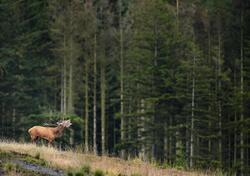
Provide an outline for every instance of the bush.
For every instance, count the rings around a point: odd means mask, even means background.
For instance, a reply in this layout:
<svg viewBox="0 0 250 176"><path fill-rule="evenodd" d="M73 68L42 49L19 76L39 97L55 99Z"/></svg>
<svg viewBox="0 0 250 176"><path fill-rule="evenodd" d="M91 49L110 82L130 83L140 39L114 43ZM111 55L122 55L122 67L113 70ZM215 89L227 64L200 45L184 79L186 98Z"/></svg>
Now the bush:
<svg viewBox="0 0 250 176"><path fill-rule="evenodd" d="M73 176L75 175L71 172L68 172L67 175L69 176Z"/></svg>
<svg viewBox="0 0 250 176"><path fill-rule="evenodd" d="M15 165L9 162L8 162L4 164L4 170L7 172L9 172L15 169Z"/></svg>
<svg viewBox="0 0 250 176"><path fill-rule="evenodd" d="M85 176L85 173L78 171L80 172L76 172L75 175L76 176Z"/></svg>
<svg viewBox="0 0 250 176"><path fill-rule="evenodd" d="M100 170L96 170L94 173L94 176L104 176L104 172Z"/></svg>
<svg viewBox="0 0 250 176"><path fill-rule="evenodd" d="M89 174L91 170L90 171L90 166L86 165L81 168L82 173L84 173Z"/></svg>

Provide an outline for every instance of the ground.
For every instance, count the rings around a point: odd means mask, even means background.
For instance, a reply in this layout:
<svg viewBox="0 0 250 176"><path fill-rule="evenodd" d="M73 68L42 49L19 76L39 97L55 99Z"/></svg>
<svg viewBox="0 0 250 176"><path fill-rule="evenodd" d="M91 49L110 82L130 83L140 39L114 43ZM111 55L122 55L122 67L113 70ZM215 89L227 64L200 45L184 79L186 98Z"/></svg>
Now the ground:
<svg viewBox="0 0 250 176"><path fill-rule="evenodd" d="M106 175L109 176L204 176L217 175L219 174L214 174L195 171L189 171L179 170L172 168L168 168L164 169L160 168L148 163L143 162L137 159L128 161L123 160L118 158L103 156L101 157L90 154L84 154L80 152L71 150L65 151L60 151L52 147L38 146L33 144L10 142L2 141L0 144L0 152L1 168L0 173L6 173L3 175L16 175L15 172L19 175L31 175L29 176L38 175L65 175L102 176Z"/></svg>

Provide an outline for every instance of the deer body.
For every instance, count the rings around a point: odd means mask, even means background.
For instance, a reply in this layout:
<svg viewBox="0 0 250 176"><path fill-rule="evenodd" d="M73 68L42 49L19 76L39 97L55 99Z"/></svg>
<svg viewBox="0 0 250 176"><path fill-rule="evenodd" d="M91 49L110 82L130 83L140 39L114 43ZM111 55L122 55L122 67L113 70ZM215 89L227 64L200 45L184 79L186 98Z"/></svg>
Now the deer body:
<svg viewBox="0 0 250 176"><path fill-rule="evenodd" d="M36 139L41 138L42 138L48 141L49 145L50 144L56 139L54 138L61 137L66 126L68 128L71 124L69 120L68 121L58 122L57 125L59 126L55 127L48 127L38 126L34 126L28 130L28 131L30 135L32 143L33 141L34 143Z"/></svg>

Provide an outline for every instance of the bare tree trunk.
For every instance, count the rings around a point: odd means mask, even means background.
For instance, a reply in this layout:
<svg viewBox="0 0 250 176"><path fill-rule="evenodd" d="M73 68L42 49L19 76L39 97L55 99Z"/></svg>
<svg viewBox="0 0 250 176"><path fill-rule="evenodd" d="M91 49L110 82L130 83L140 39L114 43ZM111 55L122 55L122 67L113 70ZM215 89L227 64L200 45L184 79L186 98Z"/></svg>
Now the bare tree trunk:
<svg viewBox="0 0 250 176"><path fill-rule="evenodd" d="M170 164L174 163L173 162L173 144L172 146L173 142L173 137L172 130L169 131L171 131L169 137L169 148L168 146L169 160ZM173 118L171 115L169 118L169 127L171 128L173 125Z"/></svg>
<svg viewBox="0 0 250 176"><path fill-rule="evenodd" d="M234 150L233 154L234 152L233 161L233 167L236 168L237 164L237 144L238 146L237 141L238 143L237 138L238 140L237 129L238 128L236 125L234 128ZM234 96L237 97L237 74L236 76L237 68L237 62L235 59L234 72ZM236 124L238 121L237 115L237 111L235 107L234 110L234 123ZM237 175L237 171L236 170L234 174L235 176Z"/></svg>
<svg viewBox="0 0 250 176"><path fill-rule="evenodd" d="M54 92L54 108L53 106L54 110L58 110L57 105L57 100L58 98L57 93L59 92L55 91ZM57 79L55 79L54 82L54 87L58 88ZM61 85L60 84L60 86L61 86ZM60 103L61 103L61 102L60 101ZM61 112L61 109L60 110Z"/></svg>
<svg viewBox="0 0 250 176"><path fill-rule="evenodd" d="M176 0L176 17L177 21L176 19L176 25L177 31L178 33L179 27L179 0Z"/></svg>
<svg viewBox="0 0 250 176"><path fill-rule="evenodd" d="M16 115L16 110L17 109L13 108L12 122L12 133L13 139L15 136L15 129Z"/></svg>
<svg viewBox="0 0 250 176"><path fill-rule="evenodd" d="M236 167L237 163L237 128L234 128L234 167ZM234 119L235 124L238 120L237 117L237 113L235 111Z"/></svg>
<svg viewBox="0 0 250 176"><path fill-rule="evenodd" d="M167 160L168 158L168 144L169 140L168 139L168 135L167 130L168 132L167 120L165 120L164 123L164 160Z"/></svg>
<svg viewBox="0 0 250 176"><path fill-rule="evenodd" d="M244 20L243 11L241 8L241 28L240 45L240 90L241 100L240 117L240 121L243 125L244 117L244 104L243 100L244 92L244 75L243 71L244 67L244 50L243 52L244 44L243 42L244 38L243 24ZM244 136L242 127L241 126L240 139L240 158L241 172L241 176L245 175L244 174L243 172L244 168Z"/></svg>
<svg viewBox="0 0 250 176"><path fill-rule="evenodd" d="M70 146L73 146L74 144L74 131L71 127L70 129Z"/></svg>
<svg viewBox="0 0 250 176"><path fill-rule="evenodd" d="M218 40L218 62L217 60L218 68L218 77L217 75L218 81L218 112L218 120L219 132L218 137L219 135L218 144L218 158L220 162L221 165L222 163L222 112L221 97L221 58L221 32L220 21L219 19Z"/></svg>
<svg viewBox="0 0 250 176"><path fill-rule="evenodd" d="M124 115L124 65L123 52L124 48L123 43L123 31L122 14L122 0L119 0L119 15L120 27L119 25L120 31L120 107L121 125L120 129L121 131L121 141L124 141L125 139L125 132ZM125 151L123 148L121 151L121 157L124 158L125 158Z"/></svg>
<svg viewBox="0 0 250 176"><path fill-rule="evenodd" d="M208 64L211 65L211 37L210 28L210 24L208 24ZM211 154L211 148L212 144L211 139L210 137L208 140L208 149L210 156ZM212 100L211 96L212 92L211 94L212 90L211 85L210 83L209 96L211 102ZM211 109L212 109L210 104L209 103L208 111L211 115L212 111ZM212 123L211 125L211 121L210 119L208 123L209 129L211 129Z"/></svg>
<svg viewBox="0 0 250 176"><path fill-rule="evenodd" d="M154 25L154 36L155 34L154 43L154 53L153 64L155 68L157 68L158 62L158 30L158 26L156 22ZM156 131L154 130L152 131L151 152L151 161L153 161L155 160L155 156L156 144L155 139ZM153 112L152 117L152 123L156 123L156 115L155 111L156 107L155 103L151 103L147 106L149 107L145 109L152 109ZM152 88L153 96L156 96L156 91L157 93L156 87L157 81L156 83L154 78L152 81ZM152 73L152 77L155 78L156 78L156 75L154 70Z"/></svg>
<svg viewBox="0 0 250 176"><path fill-rule="evenodd" d="M69 65L69 88L68 105L68 110L67 112L71 114L75 113L74 112L73 105L74 107L73 102L73 34L72 27L73 29L72 13L72 5L71 3L70 12L70 27L71 31L70 36L70 56L69 60L70 58Z"/></svg>
<svg viewBox="0 0 250 176"><path fill-rule="evenodd" d="M64 112L64 66L63 65L65 64L62 64L61 71L61 88L60 103L60 111L62 115Z"/></svg>
<svg viewBox="0 0 250 176"><path fill-rule="evenodd" d="M101 132L102 154L104 155L106 151L106 118L105 114L106 108L105 103L106 105L106 86L105 69L105 61L103 60L101 64Z"/></svg>
<svg viewBox="0 0 250 176"><path fill-rule="evenodd" d="M141 123L140 136L141 146L140 153L140 157L142 160L146 160L146 149L144 131L145 133L145 119L144 115L145 111L145 102L143 98L141 101L141 111L140 113L142 114L140 122Z"/></svg>
<svg viewBox="0 0 250 176"><path fill-rule="evenodd" d="M69 90L68 105L68 110L67 112L71 114L74 113L73 104L73 67L72 58L70 59L69 70Z"/></svg>
<svg viewBox="0 0 250 176"><path fill-rule="evenodd" d="M67 73L66 58L66 42L65 33L64 36L64 52L63 67L63 116L64 114L63 119L64 117L67 113Z"/></svg>
<svg viewBox="0 0 250 176"><path fill-rule="evenodd" d="M98 90L96 90L97 86L96 88L97 80L97 64L96 51L97 53L96 49L97 41L96 42L97 38L95 37L97 37L95 33L94 40L94 85L93 92L94 90L93 105L93 124L94 122L93 126L94 130L93 128L93 151L96 156L97 152L97 138L96 140L97 133L96 135L97 131L97 125L96 127L97 119L96 120L97 116L96 117L97 110L97 106L96 101L97 95L96 91Z"/></svg>
<svg viewBox="0 0 250 176"><path fill-rule="evenodd" d="M88 83L89 82L88 79L88 68L89 66L88 61L86 61L85 66L85 152L88 152L89 150L89 145L88 141L89 131L88 125L89 121L89 99L88 92L89 88Z"/></svg>
<svg viewBox="0 0 250 176"><path fill-rule="evenodd" d="M194 160L193 162L194 154L194 118L195 102L195 69L196 61L196 57L194 54L193 60L193 64L192 81L192 95L191 112L191 123L190 138L191 138L190 141L190 167L193 167L194 165Z"/></svg>
<svg viewBox="0 0 250 176"><path fill-rule="evenodd" d="M3 115L5 112L5 105L6 104L2 103L2 110L1 123L1 134L3 138L4 134L4 125L5 127L4 123L4 119Z"/></svg>

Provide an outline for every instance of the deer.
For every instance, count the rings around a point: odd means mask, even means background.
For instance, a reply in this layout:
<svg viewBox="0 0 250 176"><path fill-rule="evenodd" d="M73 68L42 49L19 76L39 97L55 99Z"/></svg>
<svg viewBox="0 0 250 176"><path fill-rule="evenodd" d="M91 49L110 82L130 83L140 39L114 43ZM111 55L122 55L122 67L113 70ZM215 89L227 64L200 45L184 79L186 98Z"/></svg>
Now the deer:
<svg viewBox="0 0 250 176"><path fill-rule="evenodd" d="M56 138L61 137L65 128L68 128L73 124L69 121L71 120L63 120L56 123L58 125L55 127L50 127L38 126L34 126L28 130L29 135L30 133L31 141L32 143L36 143L34 142L39 138L40 138L44 139L48 141L48 146L51 146L51 144L55 139Z"/></svg>

